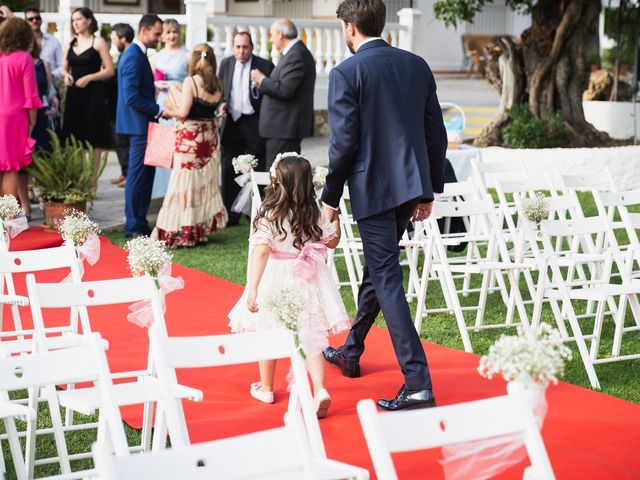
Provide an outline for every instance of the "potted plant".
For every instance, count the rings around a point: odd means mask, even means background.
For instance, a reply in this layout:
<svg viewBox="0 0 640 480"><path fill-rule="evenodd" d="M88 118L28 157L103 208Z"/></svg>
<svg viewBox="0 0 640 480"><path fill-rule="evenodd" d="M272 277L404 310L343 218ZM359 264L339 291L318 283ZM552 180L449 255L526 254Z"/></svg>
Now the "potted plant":
<svg viewBox="0 0 640 480"><path fill-rule="evenodd" d="M86 211L87 202L94 198L96 180L105 168L106 162L106 153L96 165L93 147L87 142L78 141L72 136L61 142L58 137L53 131L49 131L52 140L51 145L51 152L38 151L33 157L32 164L28 167L28 171L33 177L43 203L43 208L46 226L53 229L63 220L65 210L72 208L81 211Z"/></svg>

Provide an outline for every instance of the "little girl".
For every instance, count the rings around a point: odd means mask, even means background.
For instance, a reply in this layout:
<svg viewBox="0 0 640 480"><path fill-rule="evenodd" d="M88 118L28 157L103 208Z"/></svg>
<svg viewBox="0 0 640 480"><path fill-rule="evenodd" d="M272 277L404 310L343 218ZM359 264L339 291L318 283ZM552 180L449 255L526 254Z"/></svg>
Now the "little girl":
<svg viewBox="0 0 640 480"><path fill-rule="evenodd" d="M325 262L327 248L336 248L340 238L339 221L330 222L321 212L316 202L311 165L308 160L296 153L286 153L277 156L270 171L271 181L265 190L265 198L253 222L253 233L250 238L250 248L254 248L250 270L250 279L241 298L229 314L231 331L236 332L256 331L275 328L285 328L281 323L269 317L269 312L265 311L265 301L273 291L283 288L295 289L301 297L304 305L298 321L299 330L306 333L300 337L314 389L314 398L318 418L325 417L331 402L329 395L324 386L324 362L321 352L328 345L327 336L349 328L349 320L337 287ZM274 403L273 386L276 360L259 361L260 381L252 384L250 390L251 397L265 403Z"/></svg>

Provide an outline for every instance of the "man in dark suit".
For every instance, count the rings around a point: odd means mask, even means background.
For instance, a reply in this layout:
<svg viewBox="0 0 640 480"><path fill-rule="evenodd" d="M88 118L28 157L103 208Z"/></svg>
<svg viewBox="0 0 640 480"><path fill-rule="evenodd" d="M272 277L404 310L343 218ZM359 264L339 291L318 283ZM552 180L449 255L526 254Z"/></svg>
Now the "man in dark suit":
<svg viewBox="0 0 640 480"><path fill-rule="evenodd" d="M270 37L272 44L283 56L269 77L259 70L252 70L251 79L257 85L260 92L265 95L261 106L260 125L259 131L261 136L266 139L266 168L270 167L278 153L293 151L300 153L302 139L314 135L314 114L313 101L316 75L315 62L312 55L301 40L297 38L298 32L291 20L284 18L273 23L270 28Z"/></svg>
<svg viewBox="0 0 640 480"><path fill-rule="evenodd" d="M147 48L156 47L162 33L162 21L156 14L146 14L140 19L138 36L123 54L118 63L118 97L116 117L116 133L129 136L129 156L127 178L125 188L125 236L134 237L143 234L148 236L151 232L146 216L150 202L155 168L143 165L145 151L147 143L147 130L149 121L156 121L163 111L155 101L154 77L146 53Z"/></svg>
<svg viewBox="0 0 640 480"><path fill-rule="evenodd" d="M383 313L405 382L394 399L379 399L378 404L382 409L393 410L434 406L435 402L426 355L412 321L403 286L398 243L410 219L421 221L429 217L435 192L442 192L447 139L432 73L424 60L414 54L389 46L380 36L384 27L386 12L383 0L345 0L338 7L337 16L341 21L346 44L354 55L331 70L329 81L328 113L331 132L329 147L329 170L322 196L330 220L336 215L344 184L348 180L353 217L357 220L363 244L364 262L363 278L358 297L358 310L345 344L337 349L329 347L324 353L326 361L341 369L343 375L354 378L360 375L359 359L363 352L365 338L379 312Z"/></svg>
<svg viewBox="0 0 640 480"><path fill-rule="evenodd" d="M235 181L236 174L233 169L232 162L233 158L243 154L251 154L259 160L257 170L265 171L265 141L259 134L259 118L262 96L250 79L251 70L257 69L270 76L275 66L269 61L253 55L253 45L250 32L239 32L234 37L233 46L234 56L223 59L220 65L219 74L224 86L223 99L226 105L227 117L221 141L222 175L222 193L224 204L229 214L228 226L237 224L241 214L231 211L231 207L241 187Z"/></svg>

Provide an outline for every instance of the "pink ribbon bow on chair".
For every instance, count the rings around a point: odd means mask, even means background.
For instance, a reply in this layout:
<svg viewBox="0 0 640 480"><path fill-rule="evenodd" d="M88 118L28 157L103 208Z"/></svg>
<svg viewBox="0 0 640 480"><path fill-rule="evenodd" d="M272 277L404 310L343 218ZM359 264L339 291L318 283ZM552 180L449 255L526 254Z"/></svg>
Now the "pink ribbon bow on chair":
<svg viewBox="0 0 640 480"><path fill-rule="evenodd" d="M307 281L311 280L316 275L318 262L324 262L327 257L327 247L318 243L307 243L301 250L298 255L294 264L294 274L299 277Z"/></svg>
<svg viewBox="0 0 640 480"><path fill-rule="evenodd" d="M154 321L152 305L150 300L142 300L131 305L127 308L132 312L127 315L127 320L141 328L149 328ZM175 290L184 288L184 281L182 277L171 277L171 264L169 263L162 269L158 275L157 280L159 287L163 313L166 311L165 295Z"/></svg>

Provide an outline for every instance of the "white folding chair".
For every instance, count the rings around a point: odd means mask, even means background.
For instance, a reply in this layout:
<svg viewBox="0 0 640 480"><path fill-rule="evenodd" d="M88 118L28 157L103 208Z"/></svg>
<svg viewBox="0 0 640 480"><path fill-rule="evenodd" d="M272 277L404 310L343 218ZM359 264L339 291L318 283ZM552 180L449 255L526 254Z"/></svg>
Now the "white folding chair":
<svg viewBox="0 0 640 480"><path fill-rule="evenodd" d="M0 361L0 411L7 407L8 392L25 389L42 388L49 405L52 422L61 427L62 423L56 385L84 382L93 382L104 405L100 412L100 422L99 439L119 455L128 454L127 443L119 410L114 404L108 401L114 394L104 350L104 344L97 333L84 337L86 344L63 349L5 358ZM46 463L59 463L62 474L59 478L83 478L95 474L95 470L90 470L71 472L70 460L78 457L68 454L64 433L61 429L53 429L58 456L54 458L35 460L35 436L28 437L26 447L26 461L23 459L15 426L8 428L11 451L18 479L34 478L34 466ZM28 430L34 431L36 420L36 409L15 409L18 415L26 414L28 421ZM15 404L8 403L8 408L16 408ZM5 416L5 425L9 417Z"/></svg>
<svg viewBox="0 0 640 480"><path fill-rule="evenodd" d="M262 202L262 195L260 189L261 185L263 187L270 184L270 172L257 172L252 170L250 173L252 198L250 224L250 232L253 232L253 222ZM246 277L248 282L250 278L251 258L252 260L253 249L251 245L249 245L247 259Z"/></svg>
<svg viewBox="0 0 640 480"><path fill-rule="evenodd" d="M530 264L514 263L510 258L501 232L502 214L495 209L491 200L486 198L478 201L435 202L431 216L427 223L427 239L423 242L424 259L414 326L420 331L423 319L428 313L445 312L454 314L461 336L465 350L471 352L472 348L468 333L469 328L477 329L511 327L518 325L513 319L512 308L516 308L523 326L528 328L528 320L516 278L517 271L531 268ZM437 221L438 217L468 217L470 221L484 223L482 227L471 229L477 232L489 232L484 236L479 233L471 234L456 234L454 238L456 242L468 240L486 242L484 253L480 248L472 250L473 256L451 257L447 255L446 238L440 233ZM484 316L491 275L494 275L503 294L503 300L508 309L505 323L488 323L484 321ZM456 286L454 274L482 275L477 305L462 306L459 298L462 291ZM439 281L446 304L444 308L426 308L427 289L430 277ZM476 311L476 317L474 327L468 327L463 312L469 310Z"/></svg>
<svg viewBox="0 0 640 480"><path fill-rule="evenodd" d="M295 345L291 333L285 330L272 330L252 333L191 337L164 337L154 325L150 330L150 344L157 371L158 378L166 393L158 405L154 435L154 451L160 450L161 444L155 438L163 438L167 427L171 435L171 443L173 450L191 445L180 400L170 393L176 383L175 369L221 366L256 362L262 360L285 358L290 359L294 379L289 401L288 413L294 418L302 414L305 435L300 439L292 439L289 432L282 432L282 428L218 441L220 452L228 452L215 461L229 464L221 471L232 472L240 468L240 464L247 463L247 453L256 451L255 445L258 440L262 446L257 450L281 449L287 446L281 446L268 439L288 437L286 444L303 442L310 453L312 478L368 478L367 470L331 460L327 458L318 422L305 366ZM293 474L285 477L297 478L301 473L302 463L298 458ZM219 478L246 478L230 474L220 474ZM272 465L268 459L265 467L267 472ZM282 456L274 451L274 461ZM252 466L249 471L260 473ZM289 463L296 455L290 454Z"/></svg>
<svg viewBox="0 0 640 480"><path fill-rule="evenodd" d="M632 280L629 275L624 274L627 270L623 256L618 247L617 242L604 217L589 217L576 220L548 220L541 223L542 238L532 238L530 242L538 263L539 276L532 320L533 325L539 325L543 302L546 298L551 305L557 326L564 339L575 341L591 384L595 388L601 388L594 367L598 364L640 358L640 353L621 353L622 337L624 333L640 330L640 303L637 298L640 293L640 281ZM559 257L554 246L554 240L559 237L567 238L569 243L577 245L576 236L606 239L608 250L583 254L576 250L573 255ZM594 275L585 282L575 282L567 277L571 270L571 262L593 264L599 261L601 265L593 269ZM606 313L613 317L614 327L611 352L600 356L600 347L602 339L602 330ZM575 301L595 302L596 313L577 314ZM589 334L584 334L580 321L588 318L594 318L593 331ZM622 283L611 283L611 271L614 264L622 274ZM625 326L627 303L629 304L635 325ZM565 325L565 319L569 322L572 335L568 331ZM538 241L542 241L542 250L537 245ZM590 350L586 344L587 340L591 341ZM610 309L606 311L608 304Z"/></svg>
<svg viewBox="0 0 640 480"><path fill-rule="evenodd" d="M124 304L135 302L148 302L153 322L166 336L166 329L160 295L152 278L147 276L70 284L59 284L36 283L32 274L27 276L27 286L31 303L32 316L35 324L44 327L43 309L77 308L81 321L88 326L86 330L90 331L89 308L98 306ZM143 368L112 373L112 378L120 380L126 379L133 380L114 385L115 402L118 406L137 405L144 405L141 444L132 450L149 450L151 445L151 431L154 404L160 395L159 383L156 381L154 363L150 354ZM89 387L77 389L67 389L59 394L60 404L70 412L75 411L85 415L90 415L101 408L101 400L96 388ZM181 397L199 397L202 392L185 387L176 386L174 394ZM113 318L109 321L128 322L124 316L120 318ZM95 424L85 424L84 428L94 428ZM46 345L38 345L41 350L46 349Z"/></svg>
<svg viewBox="0 0 640 480"><path fill-rule="evenodd" d="M399 452L422 450L509 435L520 434L524 436L524 442L531 464L525 471L524 477L533 480L551 480L555 478L543 441L530 408L526 406L523 400L514 393L509 395L441 407L408 411L380 413L372 400L360 400L357 405L358 414L377 477L386 480L393 480L398 478L391 454Z"/></svg>
<svg viewBox="0 0 640 480"><path fill-rule="evenodd" d="M4 291L6 285L6 295L0 296L0 304L7 303L11 305L10 309L13 320L13 328L3 328L2 321L2 308L0 308L0 343L6 351L14 354L31 352L32 348L34 329L25 329L21 321L19 306L27 306L29 302L28 297L17 295L13 280L13 274L44 271L58 269L69 269L72 282L79 282L81 278L78 259L73 246L64 245L59 247L45 249L11 252L5 251L0 253L0 291ZM50 348L60 348L71 345L77 340L78 331L78 317L76 309L71 309L69 325L45 328L43 333L51 343ZM84 332L88 325L81 324ZM64 334L64 337L55 338L60 334Z"/></svg>

